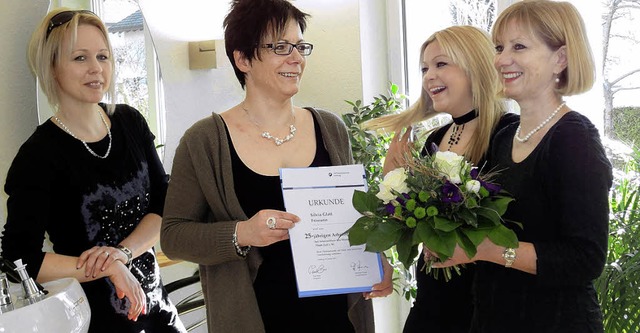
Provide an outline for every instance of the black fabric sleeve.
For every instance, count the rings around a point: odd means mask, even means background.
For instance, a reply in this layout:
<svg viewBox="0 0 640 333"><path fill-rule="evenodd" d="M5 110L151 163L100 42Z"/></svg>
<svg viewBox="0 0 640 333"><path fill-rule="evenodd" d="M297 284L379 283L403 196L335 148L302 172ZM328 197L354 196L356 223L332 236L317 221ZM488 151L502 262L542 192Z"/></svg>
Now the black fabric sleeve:
<svg viewBox="0 0 640 333"><path fill-rule="evenodd" d="M550 234L557 234L555 238L547 241L534 243L537 256L537 272L540 284L555 285L583 285L598 277L602 271L606 260L607 250L609 212L608 195L612 182L612 169L599 138L597 130L587 119L578 118L570 121L559 123L548 145L548 175L552 187L548 191L557 209L553 210L557 220L554 230L549 230Z"/></svg>
<svg viewBox="0 0 640 333"><path fill-rule="evenodd" d="M43 148L47 139L35 134L20 148L9 169L5 185L5 191L8 195L7 206L7 219L2 238L2 257L11 261L22 259L23 263L27 265L26 269L30 277L36 278L44 259L45 254L42 250L46 226L49 222L51 184L50 179L56 175L50 173L51 168L47 162L46 149Z"/></svg>

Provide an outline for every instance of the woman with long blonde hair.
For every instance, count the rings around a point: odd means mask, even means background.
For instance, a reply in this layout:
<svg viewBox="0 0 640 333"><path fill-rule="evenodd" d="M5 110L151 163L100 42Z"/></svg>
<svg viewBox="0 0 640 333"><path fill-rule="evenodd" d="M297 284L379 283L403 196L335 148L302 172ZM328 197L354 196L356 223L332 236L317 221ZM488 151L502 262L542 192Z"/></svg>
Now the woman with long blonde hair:
<svg viewBox="0 0 640 333"><path fill-rule="evenodd" d="M482 166L494 133L518 119L516 115L506 113L504 102L498 95L501 88L498 74L493 66L494 46L486 32L471 26L453 26L434 33L421 46L421 69L423 80L421 98L405 112L380 118L367 124L369 128L381 128L397 132L385 160L384 173L405 165L404 157L411 144L411 125L443 113L450 114L454 121L430 132L423 149L423 154L432 154L429 148L435 143L440 151L451 151L465 156L467 160ZM404 328L404 332L467 332L472 314L471 285L474 269L470 266L462 270L462 275L453 277L450 281L438 280L422 271L417 272L418 293ZM421 257L416 267L423 267L425 260ZM407 129L405 135L399 135L403 129Z"/></svg>

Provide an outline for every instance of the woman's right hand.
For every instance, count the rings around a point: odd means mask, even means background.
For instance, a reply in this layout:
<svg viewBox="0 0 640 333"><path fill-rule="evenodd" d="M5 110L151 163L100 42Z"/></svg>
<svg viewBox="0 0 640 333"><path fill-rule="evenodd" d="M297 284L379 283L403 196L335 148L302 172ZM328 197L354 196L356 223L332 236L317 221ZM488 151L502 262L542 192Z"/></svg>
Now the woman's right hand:
<svg viewBox="0 0 640 333"><path fill-rule="evenodd" d="M237 241L240 246L248 246L248 245L261 247L269 245L289 238L288 230L294 227L296 223L300 221L299 217L293 214L287 212L276 210L265 209L260 211L246 221L237 222Z"/></svg>
<svg viewBox="0 0 640 333"><path fill-rule="evenodd" d="M413 131L411 126L408 126L403 135L401 130L396 132L389 145L383 167L383 174L385 175L389 172L397 168L405 166L406 164L405 156L410 153L410 148L413 143Z"/></svg>
<svg viewBox="0 0 640 333"><path fill-rule="evenodd" d="M128 313L128 320L137 321L138 316L141 314L146 314L146 295L139 282L133 275L125 265L118 261L116 261L107 269L108 277L115 287L117 296L120 300L126 296L130 303L130 307Z"/></svg>

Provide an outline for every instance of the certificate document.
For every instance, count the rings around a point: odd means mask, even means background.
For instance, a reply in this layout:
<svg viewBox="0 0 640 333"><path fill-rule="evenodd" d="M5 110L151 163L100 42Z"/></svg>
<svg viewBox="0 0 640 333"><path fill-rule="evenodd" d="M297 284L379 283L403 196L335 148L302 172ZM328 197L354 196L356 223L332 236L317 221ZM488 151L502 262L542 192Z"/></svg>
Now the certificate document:
<svg viewBox="0 0 640 333"><path fill-rule="evenodd" d="M372 291L371 286L382 281L383 271L379 253L365 252L365 245L350 246L347 235L340 236L350 228L361 215L352 205L352 198L354 190L366 191L366 180L363 165L355 165L303 168L280 168L280 175L286 211L297 215L301 219L289 232L299 297Z"/></svg>

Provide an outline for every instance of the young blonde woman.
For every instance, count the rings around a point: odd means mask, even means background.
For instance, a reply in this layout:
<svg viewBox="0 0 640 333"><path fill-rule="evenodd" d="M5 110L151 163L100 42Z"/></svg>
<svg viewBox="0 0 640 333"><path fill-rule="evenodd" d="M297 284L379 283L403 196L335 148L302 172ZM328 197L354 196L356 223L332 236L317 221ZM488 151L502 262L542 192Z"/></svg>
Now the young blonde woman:
<svg viewBox="0 0 640 333"><path fill-rule="evenodd" d="M423 154L432 154L430 148L434 143L440 151L451 151L464 156L476 165L482 166L496 132L518 119L516 115L507 113L502 99L497 96L501 88L498 75L493 66L494 46L487 33L471 26L453 26L432 34L421 46L422 93L419 100L405 112L377 119L367 125L371 128L383 128L397 132L386 157L384 167L385 173L404 164L404 155L411 145L411 125L443 113L450 114L454 121L430 132L423 149ZM460 275L447 282L442 279L436 279L422 271L416 272L418 293L405 325L404 332L468 332L472 314L471 284L475 267L468 265ZM422 256L417 265L418 269L425 264ZM404 135L399 134L402 129L407 129Z"/></svg>
<svg viewBox="0 0 640 333"><path fill-rule="evenodd" d="M90 332L121 332L125 333L186 332L163 286L153 247L158 240L168 178L155 150L154 137L141 114L129 105L100 103L104 96L114 98L113 55L106 27L97 15L85 10L62 9L55 9L45 16L31 39L28 56L31 67L55 112L53 116L37 128L20 149L9 170L6 183L8 217L2 241L3 257L12 260L22 258L30 275L41 283L70 276L80 281L91 308ZM53 244L53 252L41 251L46 232Z"/></svg>

